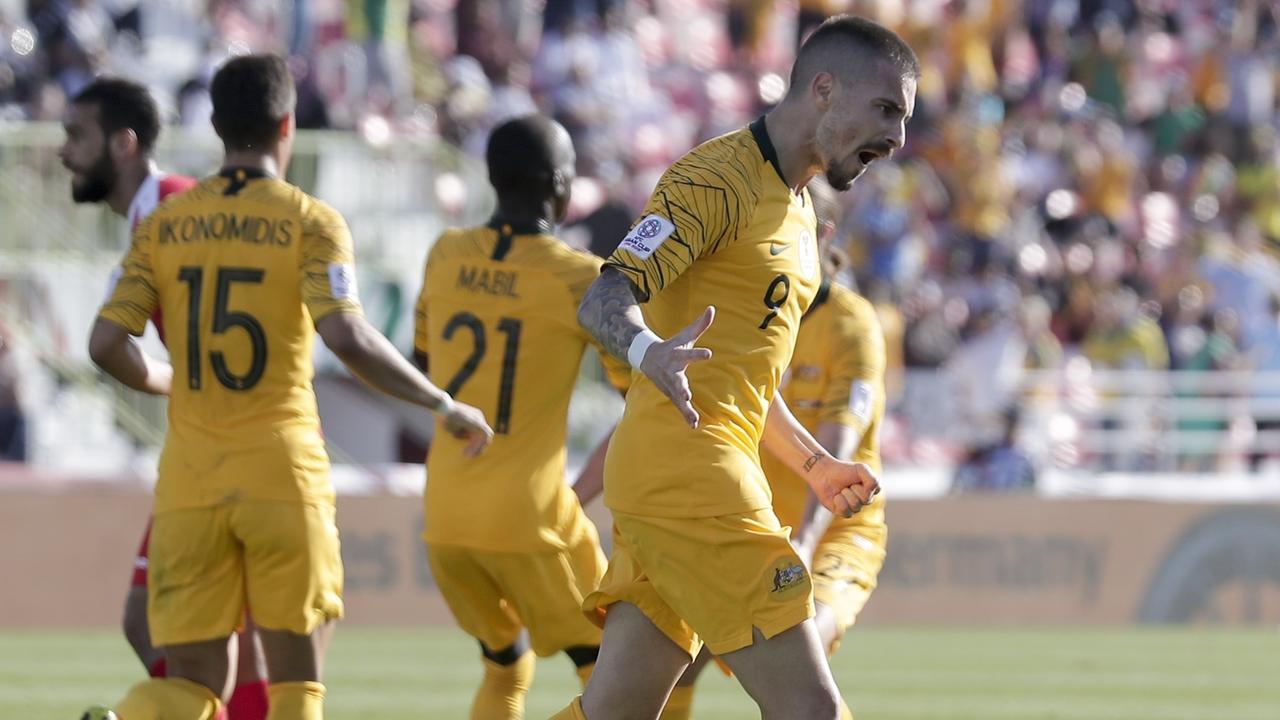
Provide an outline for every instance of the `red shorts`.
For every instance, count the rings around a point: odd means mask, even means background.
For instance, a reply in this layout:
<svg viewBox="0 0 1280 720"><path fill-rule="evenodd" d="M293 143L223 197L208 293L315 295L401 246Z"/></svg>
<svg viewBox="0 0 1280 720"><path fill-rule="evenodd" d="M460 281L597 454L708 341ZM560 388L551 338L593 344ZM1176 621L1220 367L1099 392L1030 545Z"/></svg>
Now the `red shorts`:
<svg viewBox="0 0 1280 720"><path fill-rule="evenodd" d="M149 540L151 529L151 520L149 519L134 562L134 566L131 583L131 587L147 587L148 557Z"/></svg>

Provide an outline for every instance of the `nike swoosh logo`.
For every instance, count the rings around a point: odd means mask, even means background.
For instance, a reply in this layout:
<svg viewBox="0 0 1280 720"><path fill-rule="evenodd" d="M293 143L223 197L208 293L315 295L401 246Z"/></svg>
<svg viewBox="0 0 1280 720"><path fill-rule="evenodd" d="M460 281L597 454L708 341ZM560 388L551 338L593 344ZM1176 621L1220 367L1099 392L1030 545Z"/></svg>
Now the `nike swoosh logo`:
<svg viewBox="0 0 1280 720"><path fill-rule="evenodd" d="M786 250L789 244L779 244L775 242L771 242L769 250L772 256L776 256L780 254Z"/></svg>

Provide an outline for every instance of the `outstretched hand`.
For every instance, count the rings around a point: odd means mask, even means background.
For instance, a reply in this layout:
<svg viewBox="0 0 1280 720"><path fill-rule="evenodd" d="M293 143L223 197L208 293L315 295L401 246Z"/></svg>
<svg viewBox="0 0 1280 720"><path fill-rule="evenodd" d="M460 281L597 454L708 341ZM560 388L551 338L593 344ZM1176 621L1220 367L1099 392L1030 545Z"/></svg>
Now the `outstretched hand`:
<svg viewBox="0 0 1280 720"><path fill-rule="evenodd" d="M709 305L700 316L689 325L665 341L655 343L647 349L638 369L654 383L672 402L691 428L698 428L699 416L692 403L692 393L686 373L688 365L711 358L712 353L710 349L693 346L711 325L715 316L715 308Z"/></svg>
<svg viewBox="0 0 1280 720"><path fill-rule="evenodd" d="M815 456L816 460L808 469L805 478L822 505L834 514L849 518L871 501L880 489L876 476L868 466L862 463L842 461L830 456Z"/></svg>

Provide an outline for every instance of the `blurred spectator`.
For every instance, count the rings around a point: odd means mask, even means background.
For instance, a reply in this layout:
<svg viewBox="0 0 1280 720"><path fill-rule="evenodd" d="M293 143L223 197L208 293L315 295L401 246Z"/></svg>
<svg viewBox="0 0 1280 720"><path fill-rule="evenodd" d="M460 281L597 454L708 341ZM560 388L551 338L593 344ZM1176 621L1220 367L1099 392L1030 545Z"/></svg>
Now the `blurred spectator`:
<svg viewBox="0 0 1280 720"><path fill-rule="evenodd" d="M585 244L588 250L597 256L607 258L626 234L635 220L633 211L617 190L623 187L622 182L605 182L607 195L601 204L573 225L587 233Z"/></svg>
<svg viewBox="0 0 1280 720"><path fill-rule="evenodd" d="M1252 344L1247 350L1248 364L1258 374L1254 381L1252 396L1252 412L1258 436L1255 440L1259 448L1249 455L1250 470L1257 473L1266 457L1280 455L1280 293L1271 296L1268 321L1254 335Z"/></svg>
<svg viewBox="0 0 1280 720"><path fill-rule="evenodd" d="M1140 309L1140 296L1132 285L1121 283L1104 290L1097 305L1095 319L1083 347L1084 354L1098 370L1166 370L1169 366L1169 355L1162 331L1157 323Z"/></svg>
<svg viewBox="0 0 1280 720"><path fill-rule="evenodd" d="M1002 432L998 441L970 452L956 468L952 480L951 492L995 492L1026 491L1034 489L1036 481L1036 470L1033 461L1018 445L1016 438L1019 420L1019 411L1013 406L1002 413Z"/></svg>
<svg viewBox="0 0 1280 720"><path fill-rule="evenodd" d="M1113 372L1103 377L1100 395L1103 401L1100 428L1107 432L1107 447L1100 453L1104 469L1131 471L1151 468L1155 432L1159 429L1158 418L1154 411L1153 379L1141 371L1163 371L1169 368L1169 351L1160 327L1140 306L1140 295L1131 284L1117 283L1101 293L1096 304L1095 319L1083 346L1083 353L1096 370ZM1123 403L1115 402L1122 393L1135 393Z"/></svg>
<svg viewBox="0 0 1280 720"><path fill-rule="evenodd" d="M1179 460L1179 469L1185 471L1209 472L1217 469L1222 457L1220 450L1198 440L1222 434L1228 426L1223 406L1215 403L1211 409L1194 402L1199 399L1212 397L1217 394L1190 385L1175 389L1175 397L1191 401L1193 408L1179 412L1176 427L1178 431L1187 433L1192 445ZM1229 309L1223 309L1202 316L1196 345L1184 362L1182 369L1191 372L1205 372L1235 370L1239 365L1239 354L1236 338L1238 323L1234 312ZM1188 446L1188 442L1180 442L1179 446Z"/></svg>
<svg viewBox="0 0 1280 720"><path fill-rule="evenodd" d="M1060 369L1063 364L1063 351L1061 345L1050 329L1051 309L1048 302L1042 297L1034 296L1023 299L1018 309L1018 325L1021 337L1026 346L1024 367L1030 370L1044 371Z"/></svg>
<svg viewBox="0 0 1280 720"><path fill-rule="evenodd" d="M28 458L28 444L26 415L20 391L21 381L18 355L13 336L4 326L0 324L0 460L23 462Z"/></svg>
<svg viewBox="0 0 1280 720"><path fill-rule="evenodd" d="M191 127L207 128L208 71L234 52L288 49L299 83L299 126L423 133L478 154L493 124L537 108L565 122L578 150L580 176L601 191L576 228L602 250L629 223L664 168L693 144L746 123L786 92L782 68L799 37L830 13L848 10L876 18L903 34L922 58L918 103L905 146L892 164L875 165L846 197L838 237L890 336L890 397L896 397L893 364L920 369L983 367L976 359L1024 356L1025 367L1054 368L1081 351L1098 369L1217 367L1230 353L1226 325L1234 312L1235 344L1253 351L1276 331L1268 299L1280 289L1280 85L1280 5L1272 0L1157 0L1140 2L1059 0L798 0L663 0L368 0L277 3L219 0L202 3L142 3L135 0L12 0L0 3L0 119L58 120L68 93L104 68L140 77ZM980 373L963 382L979 387Z"/></svg>

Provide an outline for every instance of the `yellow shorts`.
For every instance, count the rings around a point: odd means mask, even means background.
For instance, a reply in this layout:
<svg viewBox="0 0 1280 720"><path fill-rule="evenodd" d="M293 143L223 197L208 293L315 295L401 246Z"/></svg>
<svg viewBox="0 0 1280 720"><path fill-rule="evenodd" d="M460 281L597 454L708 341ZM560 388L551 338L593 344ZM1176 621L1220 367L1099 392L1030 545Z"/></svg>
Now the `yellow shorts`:
<svg viewBox="0 0 1280 720"><path fill-rule="evenodd" d="M624 601L635 605L670 639L694 658L704 642L713 654L721 655L752 645L754 627L770 638L813 617L813 601L810 577L771 508L746 513L707 518L661 518L614 513L614 552L599 590L588 597L583 607L590 618L614 603Z"/></svg>
<svg viewBox="0 0 1280 720"><path fill-rule="evenodd" d="M216 506L155 513L151 534L148 576L148 612L152 640L156 647L228 637L241 623L248 606L256 626L308 635L324 622L341 617L343 572L334 506L280 501L240 500Z"/></svg>
<svg viewBox="0 0 1280 720"><path fill-rule="evenodd" d="M886 528L882 525L862 526L836 521L826 532L815 550L812 568L815 600L835 611L838 633L835 643L855 622L858 614L864 607L876 585L876 579L885 559Z"/></svg>
<svg viewBox="0 0 1280 720"><path fill-rule="evenodd" d="M575 646L599 646L601 630L582 615L581 606L585 595L595 589L603 573L606 562L593 526L588 533L582 533L563 550L534 553L493 552L437 543L428 543L428 560L434 577L460 628L495 652L510 647L527 628L533 652L545 657Z"/></svg>

